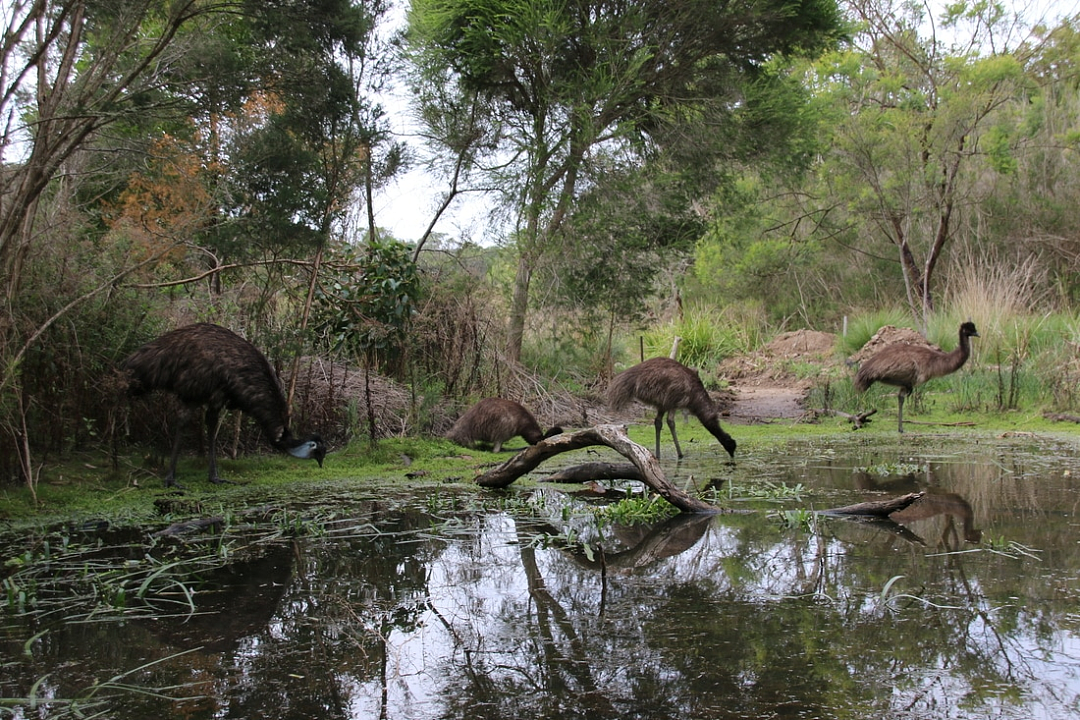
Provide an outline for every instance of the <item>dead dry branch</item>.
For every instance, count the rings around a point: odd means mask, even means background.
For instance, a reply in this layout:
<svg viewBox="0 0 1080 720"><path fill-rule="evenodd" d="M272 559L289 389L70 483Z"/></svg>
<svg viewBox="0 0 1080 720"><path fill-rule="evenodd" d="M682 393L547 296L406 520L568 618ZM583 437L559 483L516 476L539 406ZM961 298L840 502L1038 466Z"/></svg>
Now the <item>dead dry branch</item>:
<svg viewBox="0 0 1080 720"><path fill-rule="evenodd" d="M502 464L480 476L477 481L482 487L501 488L507 487L520 477L539 466L544 461L561 453L597 445L610 447L629 459L641 474L643 482L682 512L691 513L718 513L723 511L708 503L688 495L667 480L657 460L649 450L629 439L623 426L613 425L600 425L577 432L559 435L527 448Z"/></svg>

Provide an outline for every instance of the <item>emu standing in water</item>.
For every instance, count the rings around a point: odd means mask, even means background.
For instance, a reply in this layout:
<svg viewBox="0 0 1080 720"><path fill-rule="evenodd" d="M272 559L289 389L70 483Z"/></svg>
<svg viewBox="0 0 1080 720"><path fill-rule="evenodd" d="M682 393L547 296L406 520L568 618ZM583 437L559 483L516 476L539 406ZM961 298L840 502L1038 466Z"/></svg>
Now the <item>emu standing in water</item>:
<svg viewBox="0 0 1080 720"><path fill-rule="evenodd" d="M487 398L477 403L458 419L446 436L450 440L456 444L470 448L479 442L492 444L494 452L500 452L503 442L520 435L531 445L563 432L560 427L553 427L544 433L532 414L519 403L501 398Z"/></svg>
<svg viewBox="0 0 1080 720"><path fill-rule="evenodd" d="M673 411L685 408L695 415L707 430L716 437L731 457L735 457L736 441L722 429L718 419L719 414L715 404L705 389L697 372L672 359L660 357L647 360L622 372L614 378L607 391L608 405L618 411L636 400L653 407L658 411L655 419L656 457L660 458L660 440L663 417L667 413L667 424L672 436L679 460L684 456L677 438Z"/></svg>
<svg viewBox="0 0 1080 720"><path fill-rule="evenodd" d="M903 407L905 399L913 391L914 387L934 378L951 374L964 365L970 354L970 337L979 337L975 326L971 321L960 324L958 348L948 353L928 347L903 343L895 343L887 346L862 363L854 379L854 386L857 392L864 393L875 381L898 387L898 431L903 434Z"/></svg>
<svg viewBox="0 0 1080 720"><path fill-rule="evenodd" d="M173 393L192 413L197 406L204 406L209 448L209 480L213 483L225 482L217 475L216 442L220 414L223 409L236 409L253 416L274 448L299 458L316 460L321 468L327 447L316 433L297 440L289 431L287 403L275 374L266 358L254 345L226 328L204 322L176 329L139 348L124 361L122 368L129 380L128 392L135 397L157 390ZM175 475L184 423L178 423L165 487L176 485Z"/></svg>

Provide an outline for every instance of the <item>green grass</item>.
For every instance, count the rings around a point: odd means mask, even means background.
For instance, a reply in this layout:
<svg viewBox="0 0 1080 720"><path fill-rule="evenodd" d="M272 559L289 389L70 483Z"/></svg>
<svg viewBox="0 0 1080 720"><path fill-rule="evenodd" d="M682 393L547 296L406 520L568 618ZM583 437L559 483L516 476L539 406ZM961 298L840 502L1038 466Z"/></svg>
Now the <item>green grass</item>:
<svg viewBox="0 0 1080 720"><path fill-rule="evenodd" d="M507 493L483 490L473 482L480 473L510 458L511 454L462 449L442 439L418 438L383 439L373 446L366 439L329 454L322 470L312 463L276 455L249 456L220 462L222 475L238 484L213 486L207 482L205 459L185 456L178 469L192 515L233 514L254 506L293 503L315 493L341 493L343 498L383 498L427 488L440 503L495 503ZM938 425L911 424L902 438L895 430L896 404L894 389L876 386L860 399L853 394L848 377L834 379L832 407L847 411L857 406L879 408L870 425L856 432L845 418L825 415L813 424L779 420L768 424L739 425L722 418L722 423L740 445L733 465L717 465L716 474L730 480L748 467L768 467L770 457L791 441L848 440L901 448L921 436L940 438L944 442L961 435L994 437L1009 431L1068 436L1080 440L1080 425L1047 420L1023 389L1018 410L996 411L996 374L986 369L965 371L929 382L905 407L905 420ZM36 505L24 485L6 485L0 492L0 518L9 528L67 523L72 526L104 520L115 525L163 525L182 518L183 510L163 516L154 501L175 496L162 486L161 473L143 469L139 454L124 456L114 471L104 453L81 455L43 466ZM727 461L715 439L692 417L688 422L678 419L679 437L690 459L707 447L711 462ZM643 416L627 427L631 440L651 449L655 440L651 418ZM662 435L663 463L670 468L675 452L666 428ZM509 494L536 486L528 475L512 485ZM697 477L695 483L705 485L711 478ZM950 423L974 423L951 428ZM577 459L567 454L566 465ZM809 405L819 406L813 396Z"/></svg>
<svg viewBox="0 0 1080 720"><path fill-rule="evenodd" d="M702 307L692 307L685 312L682 317L669 323L651 328L642 333L645 357L669 357L675 336L681 337L677 358L683 364L706 371L727 357L747 353L759 345L761 340L760 333L755 327L733 319L721 312ZM635 351L634 356L636 364L637 356Z"/></svg>
<svg viewBox="0 0 1080 720"><path fill-rule="evenodd" d="M850 356L863 347L882 326L889 325L900 327L914 327L911 315L907 311L899 308L879 310L850 317L848 321L846 334L842 335L839 342L841 353L845 356Z"/></svg>

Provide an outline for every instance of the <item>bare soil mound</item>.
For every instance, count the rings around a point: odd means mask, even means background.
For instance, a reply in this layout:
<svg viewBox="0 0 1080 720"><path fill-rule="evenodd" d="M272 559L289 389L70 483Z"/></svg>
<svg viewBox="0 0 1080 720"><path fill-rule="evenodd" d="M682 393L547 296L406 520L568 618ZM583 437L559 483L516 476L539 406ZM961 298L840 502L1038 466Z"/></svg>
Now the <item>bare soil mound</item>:
<svg viewBox="0 0 1080 720"><path fill-rule="evenodd" d="M849 359L853 362L862 362L875 354L886 346L895 343L904 343L940 349L928 342L921 334L909 328L899 328L891 325L887 325L880 328L863 347Z"/></svg>
<svg viewBox="0 0 1080 720"><path fill-rule="evenodd" d="M766 346L766 350L775 357L794 358L810 355L824 359L831 355L838 337L832 333L803 329L795 331L783 333Z"/></svg>

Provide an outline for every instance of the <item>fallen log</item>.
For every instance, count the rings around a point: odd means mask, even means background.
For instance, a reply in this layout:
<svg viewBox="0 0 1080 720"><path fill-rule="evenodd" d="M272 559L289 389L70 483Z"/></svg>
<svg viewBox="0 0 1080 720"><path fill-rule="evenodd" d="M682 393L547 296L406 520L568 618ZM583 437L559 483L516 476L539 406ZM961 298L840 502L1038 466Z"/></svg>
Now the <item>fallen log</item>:
<svg viewBox="0 0 1080 720"><path fill-rule="evenodd" d="M904 509L923 496L922 492L910 493L899 497L881 501L870 501L822 511L821 514L886 518L893 513Z"/></svg>
<svg viewBox="0 0 1080 720"><path fill-rule="evenodd" d="M502 464L478 477L477 482L481 487L496 488L505 488L522 476L539 466L543 461L562 453L597 445L607 446L629 459L641 476L640 480L681 511L689 513L718 513L723 511L710 504L688 495L667 480L657 460L649 450L629 439L623 426L613 425L600 425L572 433L566 433L549 438L525 449Z"/></svg>
<svg viewBox="0 0 1080 720"><path fill-rule="evenodd" d="M619 479L643 481L642 474L635 465L628 463L593 462L562 469L543 479L542 482L573 483L585 483L598 480L612 480Z"/></svg>
<svg viewBox="0 0 1080 720"><path fill-rule="evenodd" d="M868 422L870 417L878 411L874 409L856 414L852 414L833 409L813 409L808 412L823 415L832 415L845 418L854 425L856 429L862 428Z"/></svg>

